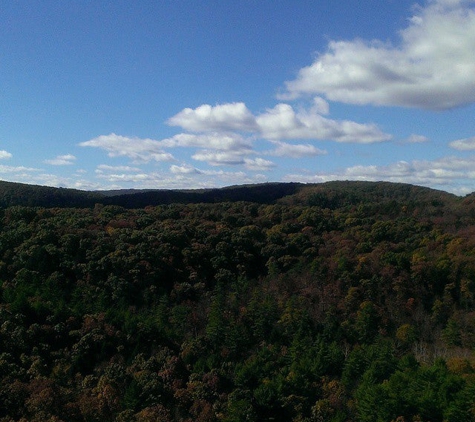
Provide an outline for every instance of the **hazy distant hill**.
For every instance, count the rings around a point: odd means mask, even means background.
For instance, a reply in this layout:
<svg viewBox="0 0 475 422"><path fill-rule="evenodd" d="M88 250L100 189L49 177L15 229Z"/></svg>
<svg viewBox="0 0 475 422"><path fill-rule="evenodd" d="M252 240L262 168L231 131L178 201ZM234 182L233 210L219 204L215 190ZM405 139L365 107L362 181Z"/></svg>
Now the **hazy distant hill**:
<svg viewBox="0 0 475 422"><path fill-rule="evenodd" d="M254 185L236 186L214 189L184 190L167 190L163 189L149 190L127 190L95 191L91 192L72 189L50 187L0 181L0 206L5 207L20 205L25 206L54 207L90 207L97 203L108 205L118 205L127 208L141 208L148 206L177 203L207 203L244 201L262 203L272 203L281 198L296 193L303 185L295 183L274 183Z"/></svg>
<svg viewBox="0 0 475 422"><path fill-rule="evenodd" d="M101 202L105 204L119 205L128 208L141 208L151 205L158 205L176 203L205 203L234 202L243 201L270 204L284 197L297 193L304 185L296 183L269 183L265 184L234 186L224 188L197 190L160 190L144 191L136 193L130 193L120 194L120 191L116 191L114 196L109 196Z"/></svg>

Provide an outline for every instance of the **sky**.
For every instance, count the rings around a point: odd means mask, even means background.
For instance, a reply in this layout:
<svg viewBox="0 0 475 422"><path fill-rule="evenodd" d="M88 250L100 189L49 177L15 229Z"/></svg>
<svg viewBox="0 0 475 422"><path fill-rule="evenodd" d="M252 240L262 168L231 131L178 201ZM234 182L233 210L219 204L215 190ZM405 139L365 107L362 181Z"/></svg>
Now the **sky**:
<svg viewBox="0 0 475 422"><path fill-rule="evenodd" d="M390 181L415 184L462 195L475 192L475 0L426 0L419 3L403 0L201 0L0 0L0 180L85 190L122 189L194 189L269 182L319 183L334 180Z"/></svg>

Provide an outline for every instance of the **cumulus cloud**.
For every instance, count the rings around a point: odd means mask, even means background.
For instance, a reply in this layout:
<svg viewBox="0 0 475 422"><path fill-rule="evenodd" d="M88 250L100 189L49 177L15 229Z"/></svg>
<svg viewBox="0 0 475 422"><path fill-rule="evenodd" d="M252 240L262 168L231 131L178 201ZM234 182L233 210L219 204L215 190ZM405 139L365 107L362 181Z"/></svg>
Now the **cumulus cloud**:
<svg viewBox="0 0 475 422"><path fill-rule="evenodd" d="M271 141L276 147L275 149L268 152L271 155L283 157L298 158L307 157L311 156L324 155L328 152L320 149L310 144L292 144L280 141Z"/></svg>
<svg viewBox="0 0 475 422"><path fill-rule="evenodd" d="M251 142L240 135L236 133L220 133L217 132L209 134L188 134L182 133L158 142L165 148L184 147L213 148L211 149L222 150L249 151L253 148Z"/></svg>
<svg viewBox="0 0 475 422"><path fill-rule="evenodd" d="M168 120L167 123L172 126L179 126L187 130L199 132L214 131L225 131L229 130L238 131L252 131L256 129L255 122L255 118L243 102L236 102L234 103L229 103L213 106L204 104L194 109L186 108Z"/></svg>
<svg viewBox="0 0 475 422"><path fill-rule="evenodd" d="M79 145L85 147L93 147L102 149L108 152L109 157L115 157L124 156L130 158L135 163L143 163L152 161L171 161L174 159L171 154L163 151L162 146L159 141L149 139L133 138L117 135L112 133L108 135L102 135L91 140L80 143Z"/></svg>
<svg viewBox="0 0 475 422"><path fill-rule="evenodd" d="M317 113L316 109L304 110L297 112L288 104L280 103L273 108L258 116L256 120L261 134L264 138L272 140L293 139L316 139L333 140L339 142L371 143L391 140L391 136L382 132L375 124L362 124L345 120L341 121L329 119Z"/></svg>
<svg viewBox="0 0 475 422"><path fill-rule="evenodd" d="M73 155L69 154L65 155L60 155L52 159L45 160L44 162L47 164L53 165L57 166L72 165L76 159L77 158Z"/></svg>
<svg viewBox="0 0 475 422"><path fill-rule="evenodd" d="M4 150L0 150L0 159L8 159L12 157L12 154Z"/></svg>
<svg viewBox="0 0 475 422"><path fill-rule="evenodd" d="M475 150L475 136L473 137L456 140L449 143L449 146L454 149L462 151Z"/></svg>
<svg viewBox="0 0 475 422"><path fill-rule="evenodd" d="M339 142L373 143L390 140L391 136L383 132L374 124L363 124L345 120L333 120L323 116L329 111L328 103L321 98L316 98L311 108L307 110L303 109L296 112L290 104L281 103L259 115L253 116L243 103L239 103L239 110L245 108L248 121L252 120L252 124L247 126L248 131L257 136L272 140L299 139L333 140ZM244 146L248 142L237 133L229 134L237 128L243 129L241 113L222 113L218 110L232 110L236 107L236 103L215 106L203 105L194 110L186 109L177 115L185 114L188 119L176 119L175 123L188 130L204 131L208 130L212 131L217 128L215 115L223 115L227 117L219 120L219 129L228 134L216 133L207 136L203 135L181 134L162 141L162 145L167 147L180 146L213 146L217 145L228 146L227 149L234 145ZM205 109L206 113L197 111Z"/></svg>
<svg viewBox="0 0 475 422"><path fill-rule="evenodd" d="M417 7L415 15L410 18L408 26L399 33L399 43L394 45L376 40L330 41L327 52L320 54L312 64L300 70L295 80L286 82L286 91L280 98L296 98L302 95L323 95L329 100L352 104L371 104L381 106L399 106L438 110L447 109L475 102L475 11L473 7L474 0L431 0L423 7Z"/></svg>

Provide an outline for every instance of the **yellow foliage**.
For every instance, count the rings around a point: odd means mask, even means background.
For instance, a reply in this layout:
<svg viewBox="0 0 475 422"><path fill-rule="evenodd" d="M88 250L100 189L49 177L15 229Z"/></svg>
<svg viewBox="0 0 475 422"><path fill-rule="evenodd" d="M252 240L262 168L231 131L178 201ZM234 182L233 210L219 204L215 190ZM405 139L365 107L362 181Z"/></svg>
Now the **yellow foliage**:
<svg viewBox="0 0 475 422"><path fill-rule="evenodd" d="M454 357L447 360L447 366L450 371L456 374L461 375L469 374L474 372L474 369L467 358L458 357Z"/></svg>

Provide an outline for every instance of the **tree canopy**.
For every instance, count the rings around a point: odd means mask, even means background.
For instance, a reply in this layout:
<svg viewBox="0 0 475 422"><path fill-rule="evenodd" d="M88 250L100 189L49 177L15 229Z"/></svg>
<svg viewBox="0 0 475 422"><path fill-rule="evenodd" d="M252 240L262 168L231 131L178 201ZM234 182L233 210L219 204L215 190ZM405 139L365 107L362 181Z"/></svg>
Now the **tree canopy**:
<svg viewBox="0 0 475 422"><path fill-rule="evenodd" d="M0 422L49 421L321 421L475 421L475 213L471 199L406 185L336 182L322 185L291 186L290 193L276 195L277 185L261 201L225 199L132 207L98 202L90 206L5 206L0 212Z"/></svg>

